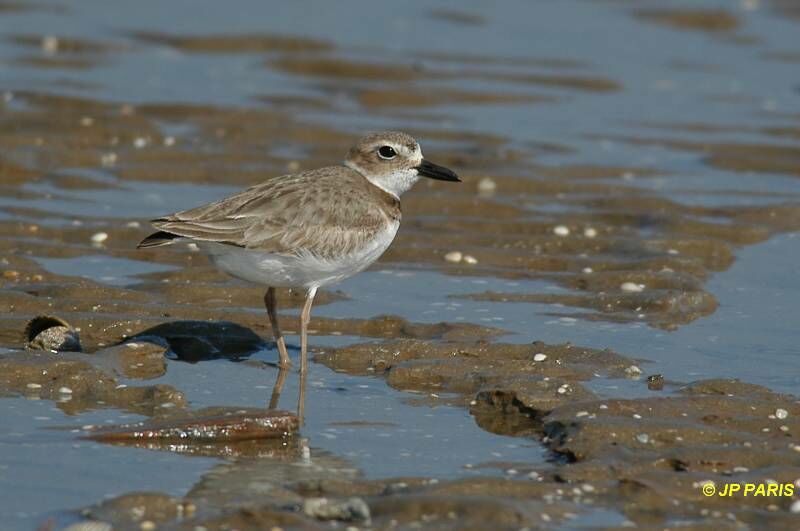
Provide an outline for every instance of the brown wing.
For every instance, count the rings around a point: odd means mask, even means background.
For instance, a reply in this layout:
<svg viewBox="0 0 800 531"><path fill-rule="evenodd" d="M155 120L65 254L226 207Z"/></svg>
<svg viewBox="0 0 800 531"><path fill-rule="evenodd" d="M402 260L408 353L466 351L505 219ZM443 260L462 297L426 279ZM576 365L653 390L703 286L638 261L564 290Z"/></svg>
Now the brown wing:
<svg viewBox="0 0 800 531"><path fill-rule="evenodd" d="M306 252L322 257L329 257L339 253L352 251L362 246L376 233L385 228L387 221L400 220L399 201L371 184L355 171L340 166L317 169L298 174L275 177L235 195L213 203L154 220L153 225L163 232L202 241L211 241L280 254L295 254Z"/></svg>

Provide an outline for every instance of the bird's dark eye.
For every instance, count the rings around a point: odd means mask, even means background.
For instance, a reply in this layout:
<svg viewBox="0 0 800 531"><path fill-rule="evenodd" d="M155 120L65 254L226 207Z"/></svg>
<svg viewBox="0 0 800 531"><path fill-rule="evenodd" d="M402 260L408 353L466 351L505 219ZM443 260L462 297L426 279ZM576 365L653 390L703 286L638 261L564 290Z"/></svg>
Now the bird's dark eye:
<svg viewBox="0 0 800 531"><path fill-rule="evenodd" d="M384 159L391 159L395 158L397 154L391 146L386 145L379 148L378 151L379 156Z"/></svg>

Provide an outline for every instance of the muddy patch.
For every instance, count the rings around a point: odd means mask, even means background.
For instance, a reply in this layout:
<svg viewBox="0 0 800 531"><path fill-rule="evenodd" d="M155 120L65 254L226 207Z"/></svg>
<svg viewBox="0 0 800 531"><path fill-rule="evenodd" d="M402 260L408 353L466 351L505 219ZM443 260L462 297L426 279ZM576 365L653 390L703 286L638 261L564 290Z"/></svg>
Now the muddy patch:
<svg viewBox="0 0 800 531"><path fill-rule="evenodd" d="M117 525L139 525L151 518L165 528L191 529L200 526L210 529L239 528L260 528L266 525L293 526L311 529L326 528L332 524L386 528L405 526L417 528L460 529L465 527L508 529L568 522L593 509L570 500L557 500L552 496L562 489L551 479L518 481L498 479L481 479L443 482L428 478L408 478L372 481L361 480L349 473L346 464L323 454L309 458L305 467L289 466L279 457L257 461L239 460L214 470L193 487L186 497L178 499L156 493L139 493L123 496L83 510L82 517L95 521L103 521ZM260 486L261 495L255 497L252 489L242 489L244 483ZM230 481L236 476L247 481ZM136 511L122 509L135 506Z"/></svg>
<svg viewBox="0 0 800 531"><path fill-rule="evenodd" d="M800 447L795 436L800 403L796 397L774 393L762 387L731 380L707 380L684 385L670 384L671 392L634 399L601 398L578 387L580 381L601 377L639 378L641 371L631 360L613 353L563 345L444 344L425 342L402 342L392 345L338 349L318 356L319 361L358 374L382 374L390 384L427 392L454 392L465 396L475 421L494 432L539 440L553 453L550 463L534 467L521 463L495 463L506 471L506 478L480 477L446 481L423 477L366 480L345 460L296 444L250 446L250 452L230 453L234 459L211 470L181 499L150 492L126 495L80 511L80 517L124 527L132 516L134 525L153 519L168 528L292 525L308 527L334 522L385 527L404 525L420 528L459 529L467 526L510 528L575 523L600 518L619 524L665 525L677 518L697 526L710 521L725 525L789 525L793 520L791 495L742 499L708 494L709 484L722 490L726 484L772 484L782 489L794 489L800 469ZM452 376L442 379L442 365L456 365L458 359L471 376ZM133 512L118 509L134 502L140 508ZM159 509L165 501L172 508L167 516ZM536 385L553 379L557 387ZM505 370L518 376L497 378Z"/></svg>
<svg viewBox="0 0 800 531"><path fill-rule="evenodd" d="M437 343L417 340L377 343L355 345L318 354L314 359L336 370L352 374L385 376L388 384L398 389L440 393L456 393L463 395L465 403L469 403L477 393L498 390L517 395L524 406L548 410L558 402L593 396L591 392L579 383L593 378L596 372L623 378L633 361L610 351L586 349L569 345L548 345L538 342L528 345L519 345L481 342L475 343Z"/></svg>
<svg viewBox="0 0 800 531"><path fill-rule="evenodd" d="M556 453L571 462L558 473L568 483L593 483L603 490L606 497L619 499L622 511L632 520L643 525L662 525L674 518L698 522L711 520L777 527L787 526L796 519L791 508L800 470L800 456L797 435L798 399L793 396L777 394L758 386L730 380L709 380L689 384L669 398L592 401L556 408L543 418L544 442ZM771 496L724 496L726 484L743 486L748 483L759 485L775 485L776 494Z"/></svg>
<svg viewBox="0 0 800 531"><path fill-rule="evenodd" d="M133 33L134 38L143 42L169 46L187 53L223 53L227 54L269 52L318 52L328 50L332 48L331 44L321 40L288 35L266 34L251 34L245 35L239 34L223 35L181 36L142 31Z"/></svg>
<svg viewBox="0 0 800 531"><path fill-rule="evenodd" d="M669 9L650 9L640 9L633 11L636 17L649 22L683 30L706 32L712 33L727 32L738 29L741 21L733 14L724 10L711 10L697 9L691 10Z"/></svg>
<svg viewBox="0 0 800 531"><path fill-rule="evenodd" d="M13 352L0 354L0 365L2 372L0 379L0 393L29 396L39 399L43 398L55 401L58 408L72 416L92 409L112 407L151 417L163 411L185 407L185 398L179 390L163 384L144 386L129 386L121 383L109 372L97 367L108 364L114 365L131 377L151 377L154 371L163 370L163 348L155 357L137 353L114 359L106 359L103 352L93 355L66 353L57 354L37 351ZM156 366L148 372L145 363L150 363ZM122 349L139 350L135 347L122 346Z"/></svg>

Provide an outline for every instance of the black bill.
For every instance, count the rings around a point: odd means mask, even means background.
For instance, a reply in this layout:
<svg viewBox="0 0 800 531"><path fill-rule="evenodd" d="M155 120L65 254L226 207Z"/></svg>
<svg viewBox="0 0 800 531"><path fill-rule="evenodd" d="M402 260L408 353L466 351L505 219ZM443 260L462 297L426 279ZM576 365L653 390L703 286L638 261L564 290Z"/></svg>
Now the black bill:
<svg viewBox="0 0 800 531"><path fill-rule="evenodd" d="M420 165L416 167L419 175L438 180L460 182L461 180L456 173L446 167L440 166L423 159Z"/></svg>

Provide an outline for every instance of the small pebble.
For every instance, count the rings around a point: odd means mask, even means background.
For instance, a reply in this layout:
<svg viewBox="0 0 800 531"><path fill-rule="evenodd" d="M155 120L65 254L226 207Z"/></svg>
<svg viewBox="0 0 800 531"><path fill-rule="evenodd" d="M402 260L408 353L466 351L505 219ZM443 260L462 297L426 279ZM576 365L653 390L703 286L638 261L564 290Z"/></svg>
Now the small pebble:
<svg viewBox="0 0 800 531"><path fill-rule="evenodd" d="M488 177L483 177L478 183L478 190L480 194L484 195L488 195L494 193L497 187L496 182L492 179Z"/></svg>
<svg viewBox="0 0 800 531"><path fill-rule="evenodd" d="M558 236L564 237L569 235L570 234L570 230L567 226L561 225L557 226L553 228L553 233Z"/></svg>
<svg viewBox="0 0 800 531"><path fill-rule="evenodd" d="M638 434L636 437L637 441L643 444L647 444L650 442L650 438L648 434Z"/></svg>
<svg viewBox="0 0 800 531"><path fill-rule="evenodd" d="M369 525L370 519L370 510L368 505L361 498L353 497L346 500L334 500L326 498L305 498L302 503L302 510L305 515L321 520L362 521Z"/></svg>
<svg viewBox="0 0 800 531"><path fill-rule="evenodd" d="M58 391L62 394L72 394L73 392L74 391L70 388L66 387L60 387Z"/></svg>
<svg viewBox="0 0 800 531"><path fill-rule="evenodd" d="M589 274L593 273L593 269L590 267L586 267L582 269L582 272L585 274Z"/></svg>
<svg viewBox="0 0 800 531"><path fill-rule="evenodd" d="M557 389L558 394L565 394L569 392L570 388L568 384L564 384Z"/></svg>
<svg viewBox="0 0 800 531"><path fill-rule="evenodd" d="M787 410L781 408L777 408L774 414L777 419L785 419L787 418L789 414Z"/></svg>
<svg viewBox="0 0 800 531"><path fill-rule="evenodd" d="M588 227L584 229L584 236L588 238L593 238L597 236L597 230L592 227Z"/></svg>
<svg viewBox="0 0 800 531"><path fill-rule="evenodd" d="M108 234L104 232L99 232L92 235L91 239L92 243L99 244L105 242L108 238Z"/></svg>
<svg viewBox="0 0 800 531"><path fill-rule="evenodd" d="M790 507L790 512L794 514L800 514L800 500L795 500Z"/></svg>
<svg viewBox="0 0 800 531"><path fill-rule="evenodd" d="M186 501L182 506L183 510L183 515L188 518L191 518L196 512L197 507L194 503Z"/></svg>
<svg viewBox="0 0 800 531"><path fill-rule="evenodd" d="M589 412L587 411L580 411L575 414L576 419L577 418L579 418L584 417L589 415Z"/></svg>
<svg viewBox="0 0 800 531"><path fill-rule="evenodd" d="M474 265L478 263L478 260L474 257L470 255L464 255L463 257L463 261L468 264L470 265Z"/></svg>
<svg viewBox="0 0 800 531"><path fill-rule="evenodd" d="M444 259L449 262L456 263L458 263L462 261L463 257L462 253L458 251L451 251L444 255Z"/></svg>
<svg viewBox="0 0 800 531"><path fill-rule="evenodd" d="M741 0L740 3L741 8L746 11L755 11L759 9L762 0Z"/></svg>
<svg viewBox="0 0 800 531"><path fill-rule="evenodd" d="M546 360L547 359L547 355L543 353L536 353L533 358L534 363L535 362L542 362Z"/></svg>
<svg viewBox="0 0 800 531"><path fill-rule="evenodd" d="M59 47L59 39L55 36L49 35L43 37L41 41L41 47L44 52L48 54L53 54L57 52Z"/></svg>
<svg viewBox="0 0 800 531"><path fill-rule="evenodd" d="M32 389L39 389L43 386L41 384L35 383L28 383L26 386L27 388Z"/></svg>
<svg viewBox="0 0 800 531"><path fill-rule="evenodd" d="M133 146L138 149L141 149L147 146L148 142L147 138L142 137L138 137L134 139Z"/></svg>
<svg viewBox="0 0 800 531"><path fill-rule="evenodd" d="M636 365L632 365L628 367L627 367L624 372L625 372L626 376L630 378L638 378L642 373L641 369L637 366Z"/></svg>
<svg viewBox="0 0 800 531"><path fill-rule="evenodd" d="M149 520L141 521L140 528L143 531L151 531L155 529L156 529L156 524L152 521Z"/></svg>
<svg viewBox="0 0 800 531"><path fill-rule="evenodd" d="M111 152L101 155L101 165L105 167L109 167L114 166L117 160L117 156L116 153Z"/></svg>
<svg viewBox="0 0 800 531"><path fill-rule="evenodd" d="M645 284L638 284L631 282L625 282L620 285L620 288L622 291L635 293L642 292L645 288Z"/></svg>

